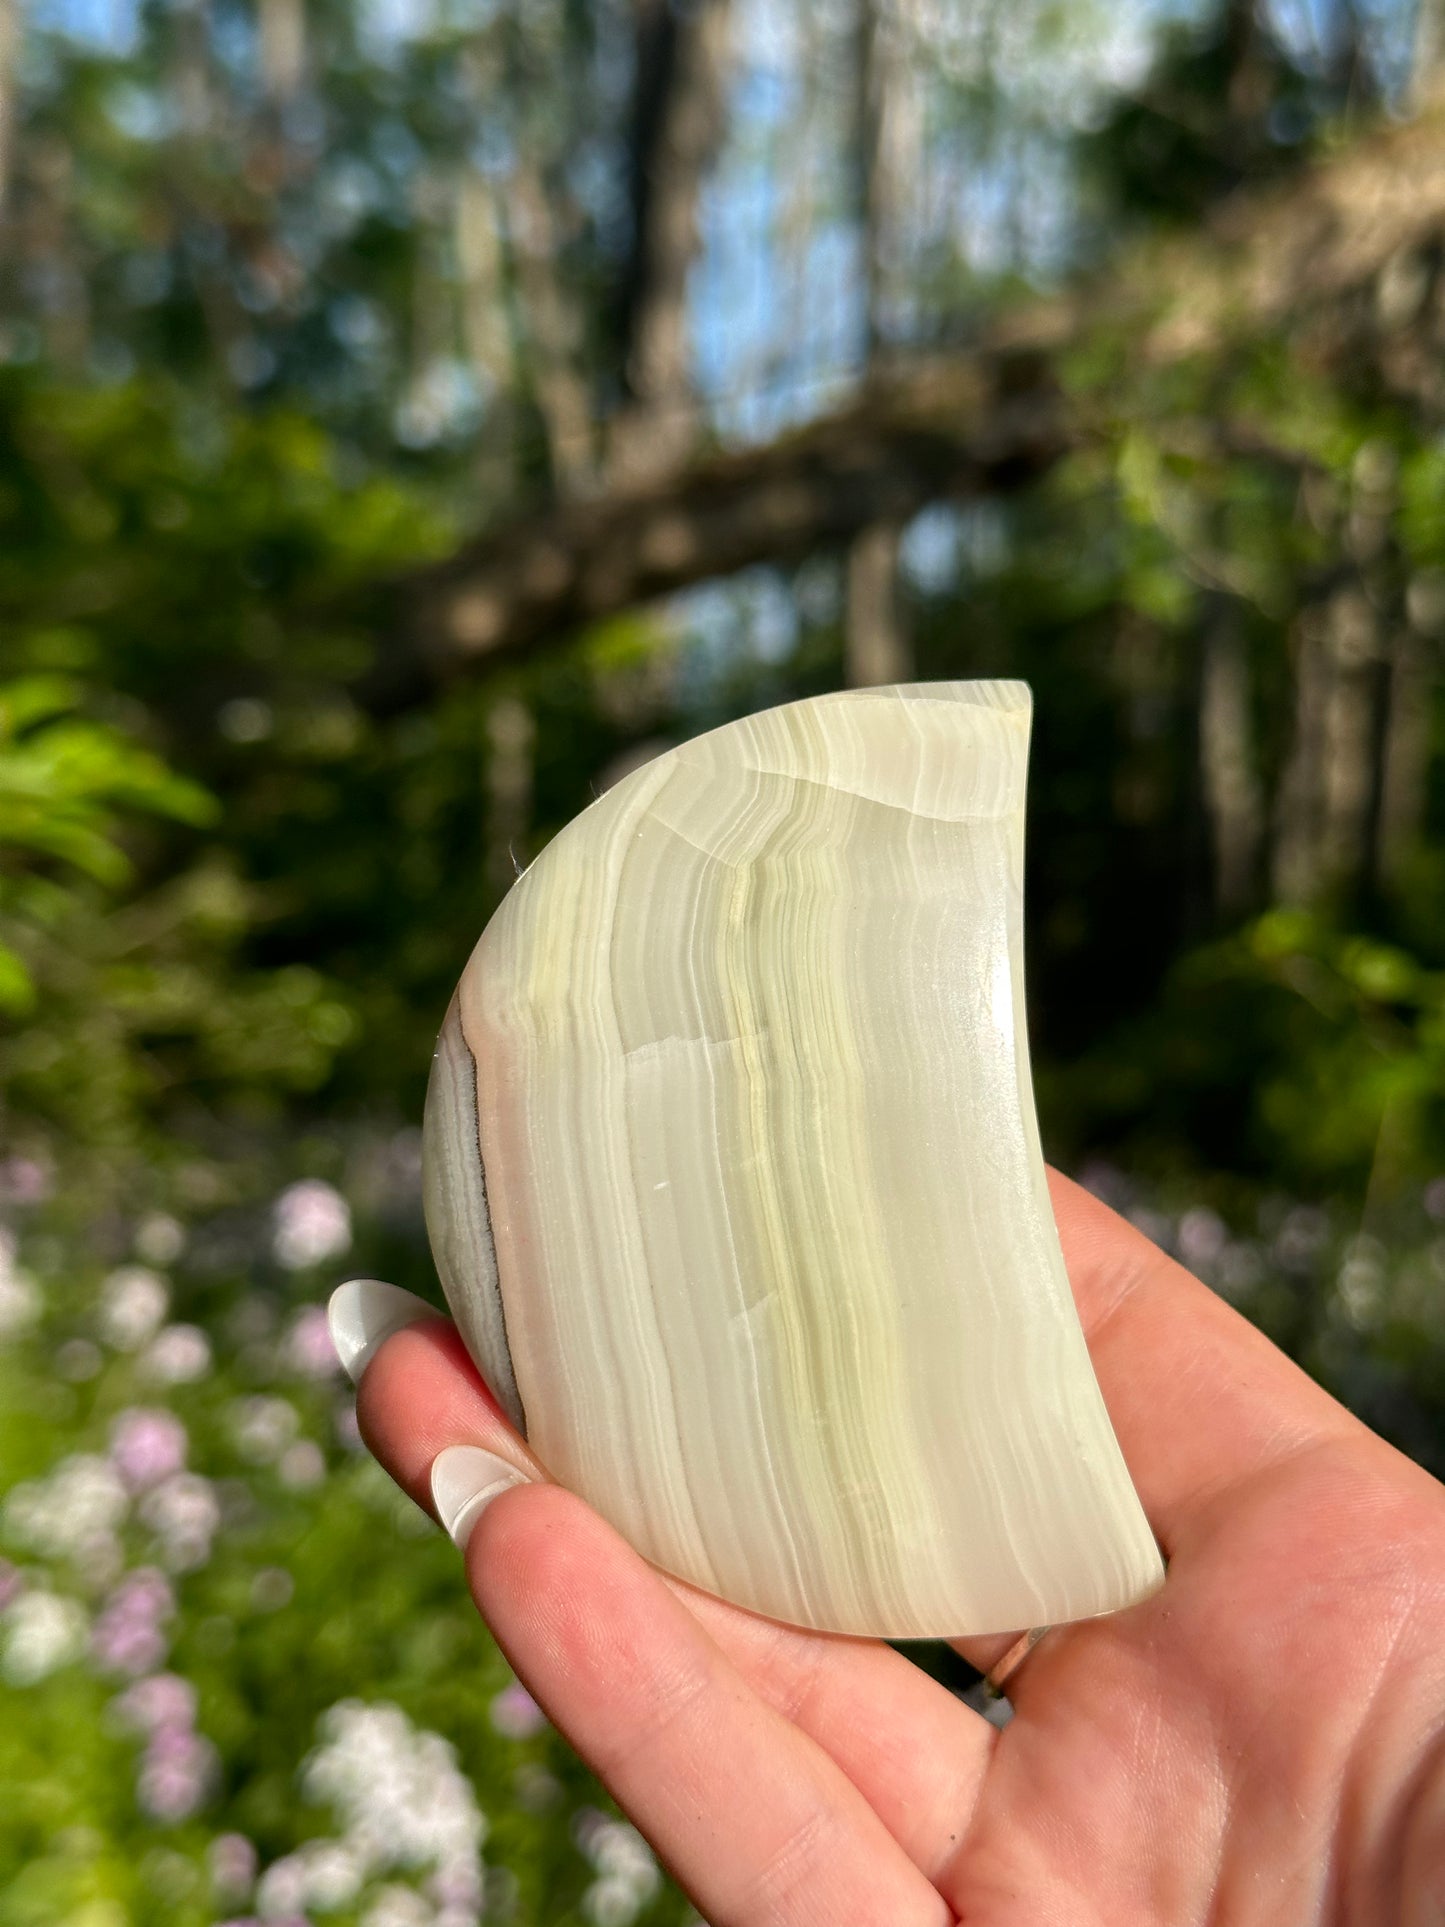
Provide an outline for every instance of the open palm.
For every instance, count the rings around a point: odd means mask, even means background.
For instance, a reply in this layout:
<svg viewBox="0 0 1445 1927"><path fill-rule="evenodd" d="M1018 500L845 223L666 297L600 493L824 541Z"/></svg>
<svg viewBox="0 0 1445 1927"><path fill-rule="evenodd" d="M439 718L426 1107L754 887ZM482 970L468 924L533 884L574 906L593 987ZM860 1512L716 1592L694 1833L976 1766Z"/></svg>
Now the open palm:
<svg viewBox="0 0 1445 1927"><path fill-rule="evenodd" d="M1414 1923L1445 1920L1445 1489L1354 1420L1229 1307L1085 1191L1056 1177L1052 1197L1090 1352L1123 1450L1170 1569L1161 1592L1125 1613L1050 1630L1008 1682L1016 1716L999 1731L885 1644L801 1633L728 1606L657 1574L577 1497L540 1480L505 1492L483 1512L466 1550L474 1598L520 1678L609 1787L715 1927L1049 1927L1335 1922ZM430 1464L444 1447L471 1443L536 1473L444 1321L432 1318L391 1336L364 1371L358 1411L367 1442L408 1493L426 1505ZM986 1669L1013 1641L959 1641L968 1660Z"/></svg>

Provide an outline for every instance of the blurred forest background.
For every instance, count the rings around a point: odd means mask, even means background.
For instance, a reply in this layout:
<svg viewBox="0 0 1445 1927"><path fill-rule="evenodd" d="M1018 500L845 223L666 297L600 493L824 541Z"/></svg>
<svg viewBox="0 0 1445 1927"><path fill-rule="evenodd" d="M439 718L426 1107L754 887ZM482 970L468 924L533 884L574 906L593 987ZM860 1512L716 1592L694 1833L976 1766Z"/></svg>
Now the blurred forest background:
<svg viewBox="0 0 1445 1927"><path fill-rule="evenodd" d="M0 1485L0 1924L89 1927L252 1919L405 1927L693 1919L471 1620L451 1550L362 1456L319 1308L339 1277L361 1269L435 1291L419 1222L417 1122L434 1031L469 948L517 869L603 786L657 748L756 707L852 682L1021 675L1036 692L1029 853L1031 1013L1045 1145L1268 1329L1375 1426L1445 1472L1445 771L1445 9L1439 0L269 0L265 0L0 0Z"/></svg>

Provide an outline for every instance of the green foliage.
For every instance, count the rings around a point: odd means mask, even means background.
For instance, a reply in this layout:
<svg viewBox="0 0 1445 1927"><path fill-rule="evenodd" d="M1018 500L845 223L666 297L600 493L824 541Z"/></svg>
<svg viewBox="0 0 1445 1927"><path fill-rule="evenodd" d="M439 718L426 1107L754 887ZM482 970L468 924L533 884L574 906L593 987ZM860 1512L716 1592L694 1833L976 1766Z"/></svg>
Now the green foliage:
<svg viewBox="0 0 1445 1927"><path fill-rule="evenodd" d="M332 1842L332 1901L312 1896L307 1916L345 1927L398 1888L413 1890L409 1919L426 1916L420 1893L440 1873L463 1882L475 1863L445 1830L428 1831L429 1808L481 1810L474 1837L491 1918L580 1924L584 1896L620 1861L633 1869L606 1918L678 1924L691 1915L525 1695L469 1607L454 1549L361 1451L348 1396L316 1322L334 1268L285 1272L269 1253L270 1214L254 1212L217 1271L216 1221L132 1216L112 1222L110 1237L170 1251L184 1235L196 1256L169 1277L135 1266L105 1270L86 1249L95 1222L91 1201L59 1198L25 1209L27 1244L0 1255L0 1547L0 1685L0 1924L197 1927L253 1909L254 1875L269 1881L274 1914L290 1857ZM440 1843L409 1858L367 1857L341 1806L308 1787L305 1769L342 1707L399 1708L415 1733L441 1735L452 1752L409 1758L404 1730L375 1730L361 1767L402 1839ZM161 1607L118 1626L117 1606L134 1576L160 1574ZM257 1857L253 1874L228 1891L217 1874L235 1837ZM132 1685L160 1678L160 1714L146 1714ZM199 1314L222 1343L217 1364L186 1320ZM57 1604L75 1623L47 1640L43 1614ZM414 1193L407 1191L411 1266L419 1263Z"/></svg>
<svg viewBox="0 0 1445 1927"><path fill-rule="evenodd" d="M1334 58L1311 69L1290 58L1258 10L1248 5L1226 5L1174 23L1146 85L1084 141L1081 159L1086 178L1117 220L1119 212L1158 222L1196 222L1232 190L1297 168L1309 146L1347 114L1359 115L1385 92L1380 73L1360 57L1359 22L1348 8L1344 24L1336 17Z"/></svg>
<svg viewBox="0 0 1445 1927"><path fill-rule="evenodd" d="M8 627L3 659L13 673L0 706L1 988L28 1024L0 1041L0 1076L16 1133L43 1119L82 1143L157 1151L156 1133L178 1108L273 1113L286 1094L316 1090L359 1029L348 997L329 973L298 957L257 972L245 946L284 913L295 886L268 890L248 859L270 822L294 827L334 806L325 787L369 732L342 680L366 668L382 640L346 599L404 560L423 560L445 541L446 521L415 492L387 478L347 480L329 439L295 415L205 417L162 381L94 392L15 375L0 383L0 435L7 484L0 496L0 611ZM254 744L276 740L279 751L258 768ZM336 852L307 842L323 873Z"/></svg>
<svg viewBox="0 0 1445 1927"><path fill-rule="evenodd" d="M1198 1165L1288 1183L1317 1195L1336 1190L1389 1199L1438 1170L1445 1127L1441 1106L1445 1080L1445 976L1398 945L1346 931L1307 911L1272 910L1222 939L1187 950L1171 965L1154 1007L1108 1029L1071 1062L1046 1064L1042 1079L1062 1136L1114 1142L1134 1169L1176 1174Z"/></svg>
<svg viewBox="0 0 1445 1927"><path fill-rule="evenodd" d="M841 558L828 552L617 620L451 684L419 685L402 580L549 487L548 384L569 376L594 408L622 394L619 286L628 272L626 9L440 5L387 41L376 9L306 5L307 75L284 99L264 83L253 9L142 8L133 43L88 51L53 11L30 22L7 228L23 258L0 292L0 1190L0 1397L0 1488L52 1483L77 1454L103 1487L126 1413L163 1413L184 1426L191 1504L218 1513L203 1558L167 1546L141 1490L78 1552L35 1542L23 1498L0 1513L0 1668L0 1927L203 1927L256 1897L224 1898L206 1856L226 1833L252 1841L265 1869L346 1828L300 1778L329 1711L359 1697L451 1742L487 1816L492 1918L599 1923L596 1788L549 1728L512 1736L498 1701L514 1684L462 1598L453 1553L361 1458L336 1372L305 1343L341 1249L288 1271L277 1255L276 1216L297 1179L336 1184L358 1208L358 1266L427 1290L412 1133L436 1024L466 955L511 876L629 759L759 706L838 686L843 662ZM1035 687L1028 932L1034 1058L1046 1139L1381 1428L1438 1470L1445 1397L1440 1170L1445 1167L1445 735L1437 667L1445 616L1445 462L1432 405L1394 393L1370 352L1319 359L1306 315L1261 345L1218 340L1166 366L1106 320L1061 370L1085 431L1073 455L1025 494L931 514L937 554L903 583L920 676L1024 675ZM1136 100L1080 95L990 66L960 29L919 95L925 146L1021 227L997 259L950 231L887 263L888 333L944 336L1141 221L1190 222L1225 187L1285 175L1360 92L1344 68L1229 35L1252 10L1231 7L1177 36ZM148 1744L119 1706L126 1679L92 1642L28 1677L17 1626L95 1631L127 1575L156 1565L176 1593L161 1665L195 1687L195 1802L169 1817L141 1785ZM852 125L853 95L796 101L750 72L737 90L745 184L724 171L702 216L741 247L753 203L775 198L783 128ZM1220 887L1218 802L1205 779L1205 685L1222 642L1244 692L1231 719L1255 840L1232 895ZM725 387L768 331L741 292L763 254L728 269L741 320L690 311L719 438L739 439ZM111 1312L132 1261L169 1273L166 1325L127 1349ZM831 181L803 278L852 245L854 179L801 154ZM318 1918L347 1927L387 1881L420 1890L426 1870L389 1867ZM817 350L786 342L798 392L762 400L767 421L810 406ZM1027 29L1067 73L1074 16L1044 6ZM516 193L524 164L556 231L535 232ZM1294 808L1313 857L1297 875L1282 858ZM667 1889L632 1910L660 1924L688 1917ZM1398 684L1418 710L1413 737L1379 693Z"/></svg>
<svg viewBox="0 0 1445 1927"><path fill-rule="evenodd" d="M1428 969L1405 949L1361 934L1339 931L1306 911L1275 910L1256 920L1236 937L1191 956L1180 970L1181 990L1225 993L1234 1019L1261 1046L1254 1070L1256 1120L1265 1140L1262 1151L1276 1170L1288 1165L1327 1181L1367 1170L1372 1188L1396 1193L1406 1181L1429 1175L1445 1121L1445 972Z"/></svg>
<svg viewBox="0 0 1445 1927"><path fill-rule="evenodd" d="M124 814L149 813L196 825L215 822L215 803L199 785L179 777L157 757L112 728L77 714L84 696L76 682L57 676L31 675L0 686L0 865L0 930L16 920L50 927L75 907L76 893L64 880L70 871L113 891L131 880L134 869L119 838ZM35 1005L35 978L15 942L0 942L0 1011L29 1016Z"/></svg>
<svg viewBox="0 0 1445 1927"><path fill-rule="evenodd" d="M0 687L0 846L29 855L55 858L105 885L127 882L132 869L115 835L115 810L152 812L195 824L214 822L215 806L204 790L176 776L160 760L112 730L74 715L82 699L78 685L58 677L31 676Z"/></svg>

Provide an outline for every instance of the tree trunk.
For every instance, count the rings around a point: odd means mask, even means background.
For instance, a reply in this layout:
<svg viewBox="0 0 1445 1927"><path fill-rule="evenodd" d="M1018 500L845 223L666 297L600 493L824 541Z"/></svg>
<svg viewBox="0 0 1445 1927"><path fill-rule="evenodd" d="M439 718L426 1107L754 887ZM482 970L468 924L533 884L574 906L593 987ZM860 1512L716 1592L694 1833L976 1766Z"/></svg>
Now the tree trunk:
<svg viewBox="0 0 1445 1927"><path fill-rule="evenodd" d="M1257 891L1262 802L1254 750L1249 673L1243 644L1229 607L1219 607L1205 634L1201 681L1199 733L1201 787L1211 833L1215 910L1230 918L1251 908Z"/></svg>
<svg viewBox="0 0 1445 1927"><path fill-rule="evenodd" d="M899 110L898 92L905 78L897 41L896 0L858 0L856 127L859 223L863 284L862 293L866 371L875 375L886 351L886 320L891 282L890 239L898 211L899 183L891 163L890 133ZM894 521L881 521L863 529L850 547L846 574L845 675L851 686L909 681L913 673L913 656L898 581L902 527Z"/></svg>
<svg viewBox="0 0 1445 1927"><path fill-rule="evenodd" d="M461 286L461 329L471 364L483 384L503 391L511 380L511 346L506 320L502 241L495 198L486 179L469 167L462 172L457 183L454 216L455 247Z"/></svg>
<svg viewBox="0 0 1445 1927"><path fill-rule="evenodd" d="M1226 100L1230 120L1236 128L1248 133L1258 129L1268 113L1272 81L1259 15L1258 0L1226 0L1223 37L1228 78Z"/></svg>
<svg viewBox="0 0 1445 1927"><path fill-rule="evenodd" d="M484 776L486 803L485 832L487 881L499 897L508 890L529 861L527 846L532 817L535 723L527 704L508 694L489 702L485 717L486 754Z"/></svg>
<svg viewBox="0 0 1445 1927"><path fill-rule="evenodd" d="M1376 712L1378 634L1375 613L1361 591L1346 591L1332 604L1329 638L1332 661L1323 729L1322 810L1319 879L1324 886L1342 886L1352 894L1360 888L1367 874L1371 803L1378 738Z"/></svg>
<svg viewBox="0 0 1445 1927"><path fill-rule="evenodd" d="M1386 889L1402 884L1409 861L1423 836L1432 727L1437 688L1437 672L1426 643L1406 629L1397 635L1392 655L1382 733L1378 808L1375 826L1374 865L1381 886Z"/></svg>
<svg viewBox="0 0 1445 1927"><path fill-rule="evenodd" d="M47 356L74 378L82 372L90 344L90 289L74 241L71 211L75 180L75 157L69 144L58 134L43 133L29 142L26 155L26 212L24 248L29 260L42 262L53 283L53 293L44 310L41 322Z"/></svg>
<svg viewBox="0 0 1445 1927"><path fill-rule="evenodd" d="M258 26L263 84L268 98L277 105L283 105L299 91L305 77L306 45L305 0L258 0Z"/></svg>
<svg viewBox="0 0 1445 1927"><path fill-rule="evenodd" d="M1429 98L1440 82L1440 66L1445 57L1445 0L1417 0L1416 18L1409 87L1409 104L1416 109Z"/></svg>
<svg viewBox="0 0 1445 1927"><path fill-rule="evenodd" d="M1370 867L1372 800L1380 741L1374 697L1378 686L1377 619L1363 592L1353 583L1339 591L1325 609L1312 611L1305 623L1296 666L1296 710L1293 740L1279 798L1274 866L1276 894L1284 901L1307 904L1342 886L1353 894L1366 884Z"/></svg>
<svg viewBox="0 0 1445 1927"><path fill-rule="evenodd" d="M581 327L575 306L563 288L558 272L559 239L547 192L537 167L524 159L510 180L509 210L516 274L526 321L526 347L537 404L544 422L554 484L563 497L586 492L595 480L595 437L591 396L579 368Z"/></svg>
<svg viewBox="0 0 1445 1927"><path fill-rule="evenodd" d="M208 0L196 0L196 4L172 11L174 42L172 82L183 134L193 140L204 137L212 127L212 101L210 67L211 28Z"/></svg>
<svg viewBox="0 0 1445 1927"><path fill-rule="evenodd" d="M730 67L731 16L729 0L694 0L684 7L667 0L638 0L633 123L630 162L633 245L621 300L621 355L626 402L610 426L608 473L618 485L634 485L683 459L696 442L697 429L686 284L699 247L699 213L703 185L721 147L726 125L726 93Z"/></svg>
<svg viewBox="0 0 1445 1927"><path fill-rule="evenodd" d="M846 595L845 670L847 684L857 687L908 682L913 676L912 652L899 604L898 562L901 531L897 523L875 522L852 543L848 556Z"/></svg>
<svg viewBox="0 0 1445 1927"><path fill-rule="evenodd" d="M22 0L0 0L0 218L4 217L8 207L10 178L16 145L17 69L23 31Z"/></svg>
<svg viewBox="0 0 1445 1927"><path fill-rule="evenodd" d="M504 500L515 475L515 360L508 315L504 252L496 195L488 182L472 168L465 167L456 182L453 222L454 246L460 284L459 294L461 334L466 354L482 395L486 421L476 441L474 471L485 500Z"/></svg>
<svg viewBox="0 0 1445 1927"><path fill-rule="evenodd" d="M1308 904L1316 897L1320 883L1319 855L1326 728L1331 691L1330 664L1321 611L1311 609L1300 621L1294 661L1294 719L1290 745L1276 801L1273 844L1272 882L1274 899L1287 904Z"/></svg>

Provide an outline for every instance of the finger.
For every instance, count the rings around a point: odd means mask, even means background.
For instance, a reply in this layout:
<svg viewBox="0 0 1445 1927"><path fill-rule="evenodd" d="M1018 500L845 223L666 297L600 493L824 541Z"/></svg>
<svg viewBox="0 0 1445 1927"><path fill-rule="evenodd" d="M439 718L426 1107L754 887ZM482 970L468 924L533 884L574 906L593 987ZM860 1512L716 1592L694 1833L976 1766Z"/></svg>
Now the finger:
<svg viewBox="0 0 1445 1927"><path fill-rule="evenodd" d="M883 1644L802 1632L732 1607L679 1581L668 1581L709 1635L762 1699L824 1749L864 1796L908 1857L930 1878L947 1864L968 1818L994 1742L995 1729L905 1658ZM505 1420L478 1377L453 1327L438 1318L412 1327L388 1340L365 1374L358 1404L359 1423L370 1448L410 1497L430 1509L429 1468L440 1449L460 1443L482 1446L531 1471L537 1463Z"/></svg>
<svg viewBox="0 0 1445 1927"><path fill-rule="evenodd" d="M468 1576L479 1608L522 1681L642 1830L714 1927L878 1927L951 1927L953 1915L933 1885L897 1846L865 1798L825 1753L753 1692L672 1589L577 1497L553 1485L508 1490L484 1511L467 1544Z"/></svg>
<svg viewBox="0 0 1445 1927"><path fill-rule="evenodd" d="M474 1366L453 1323L437 1314L411 1324L389 1337L369 1362L357 1391L357 1420L364 1442L397 1483L425 1510L433 1510L428 1482L431 1465L440 1451L458 1443L482 1444L539 1480L546 1477L545 1470L507 1420Z"/></svg>
<svg viewBox="0 0 1445 1927"><path fill-rule="evenodd" d="M1051 1197L1074 1296L1101 1392L1145 1513L1172 1563L1186 1556L1227 1519L1238 1488L1319 1442L1363 1431L1357 1421L1240 1314L1106 1205L1061 1174L1050 1172ZM1010 1635L953 1641L961 1655L985 1672L1007 1655L1024 1628ZM1018 1668L1017 1683L1039 1670L1031 1657ZM1146 1615L1156 1608L1147 1600L1133 1611ZM1057 1629L1048 1636L1051 1648L1061 1644Z"/></svg>
<svg viewBox="0 0 1445 1927"><path fill-rule="evenodd" d="M693 1615L768 1704L820 1744L864 1796L905 1853L931 1881L940 1879L954 1858L973 1811L998 1736L994 1726L886 1644L803 1632L743 1611L678 1582L670 1582Z"/></svg>

